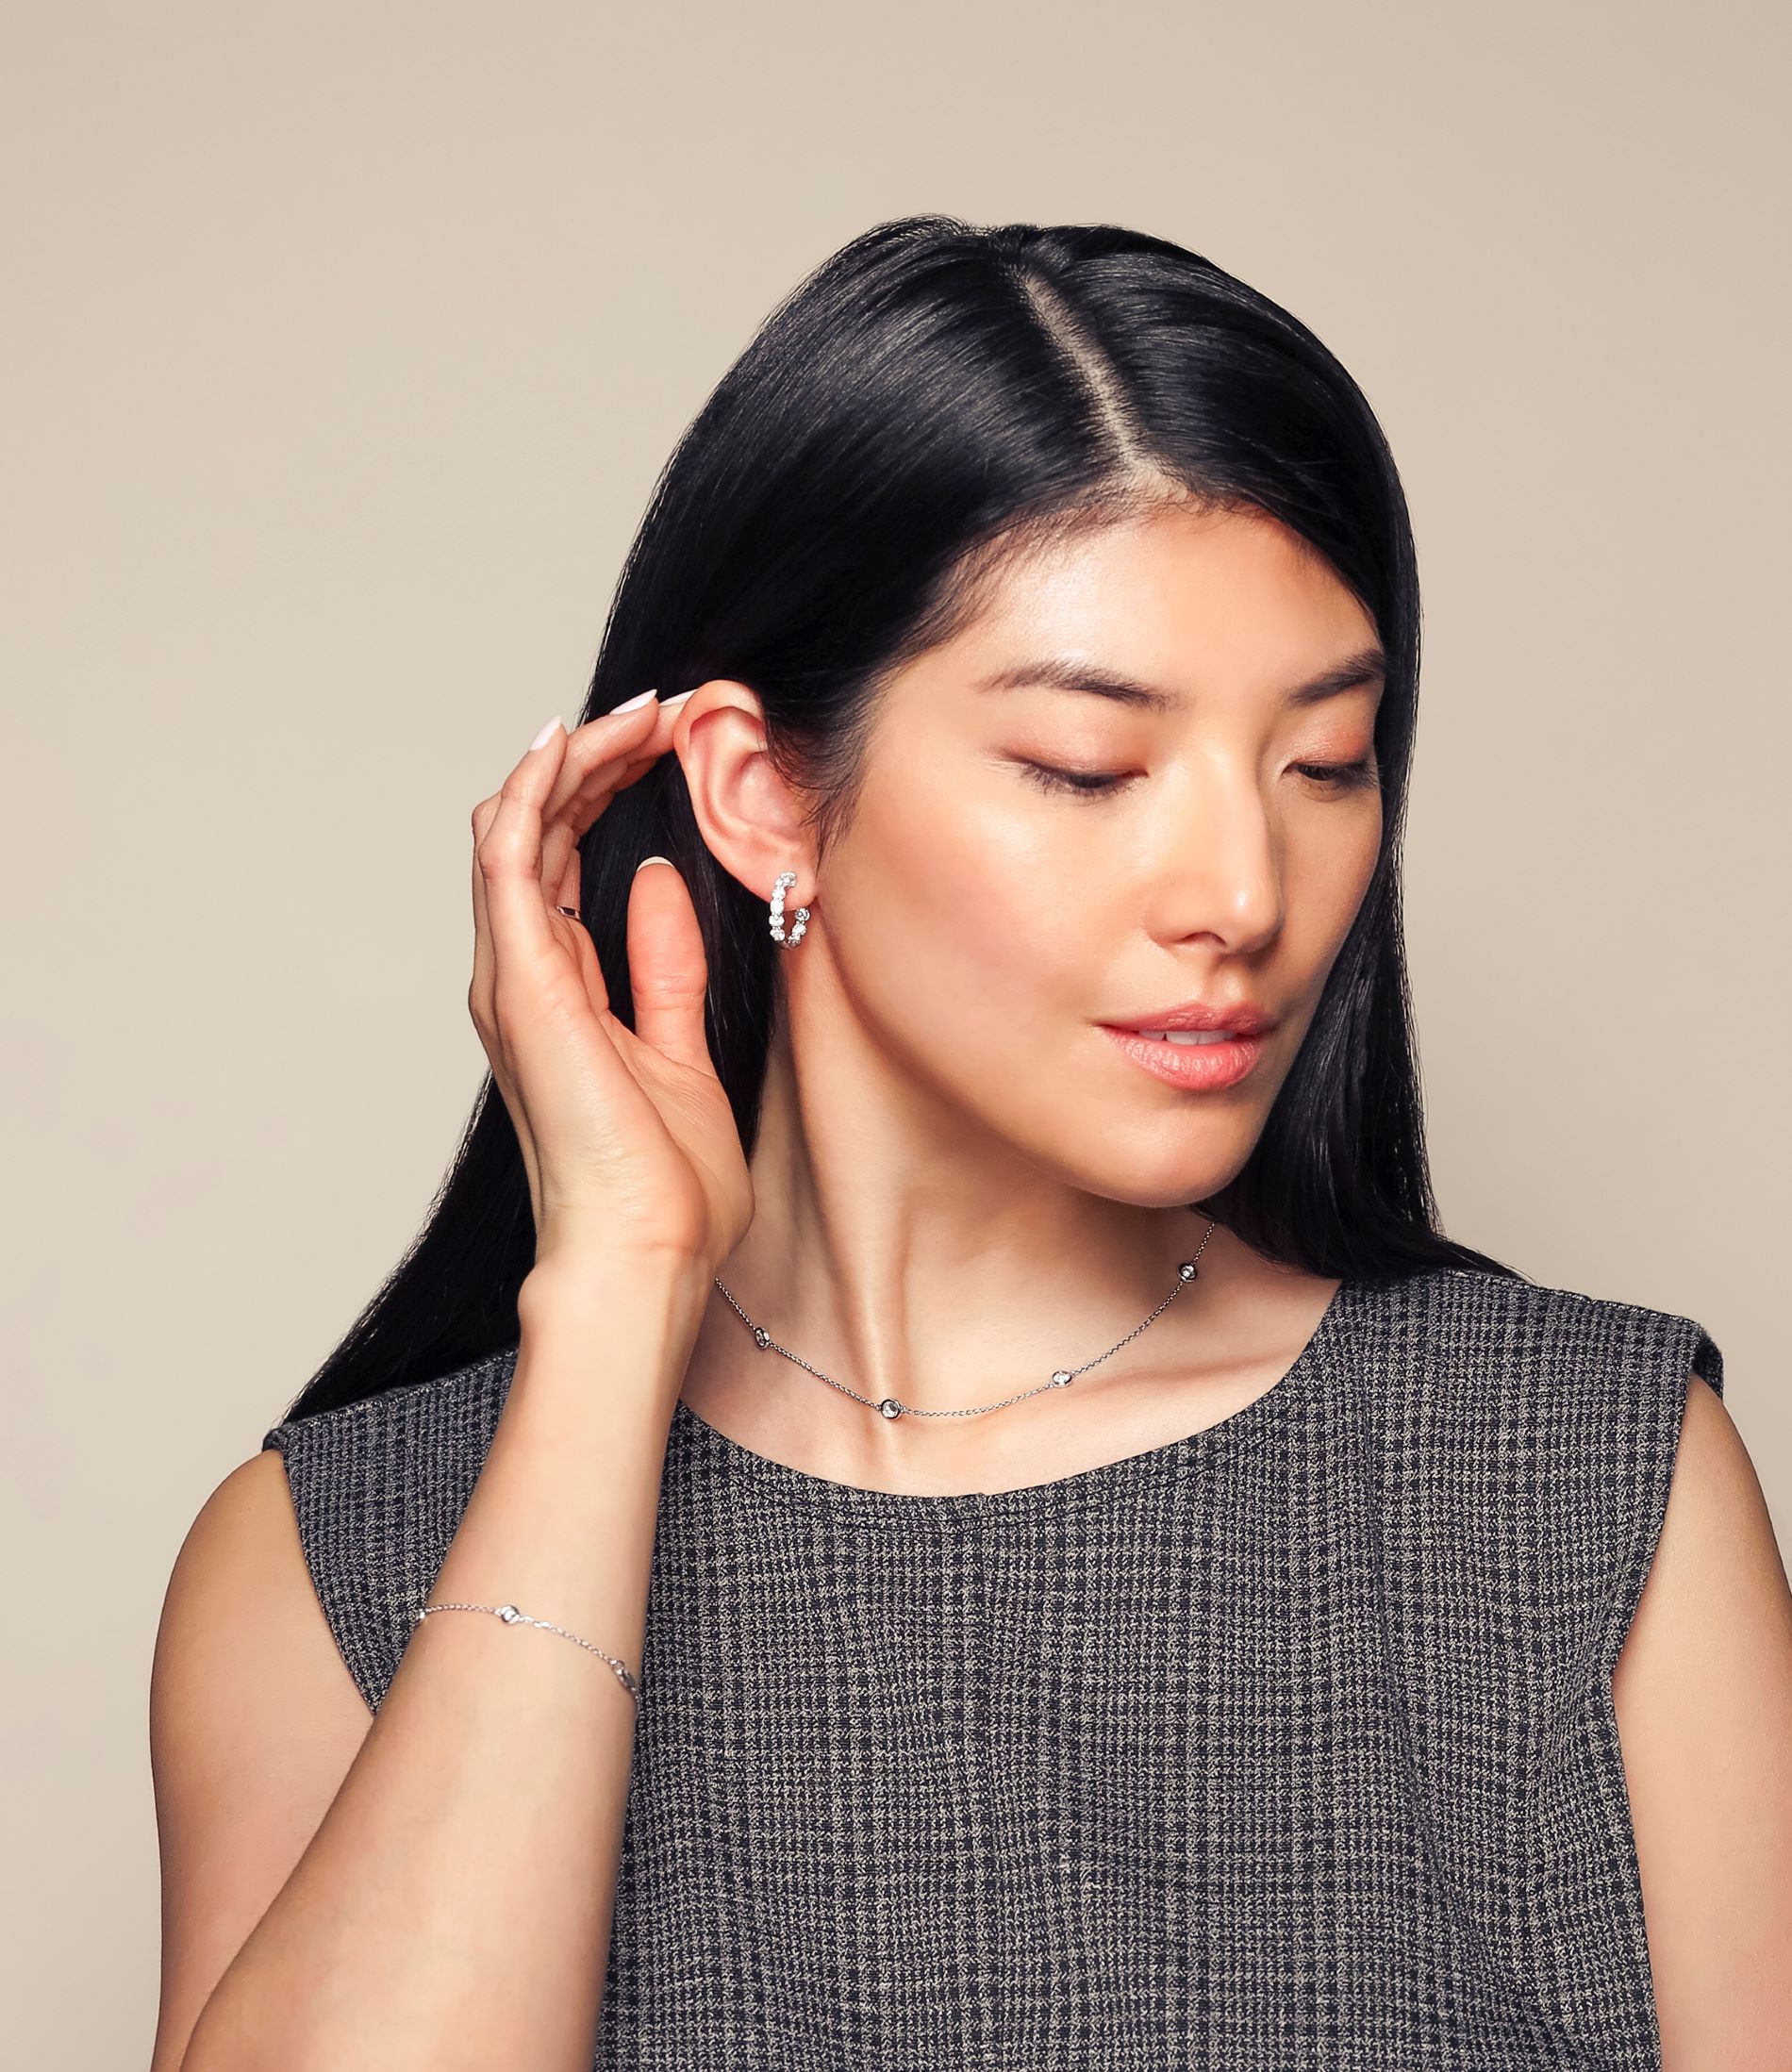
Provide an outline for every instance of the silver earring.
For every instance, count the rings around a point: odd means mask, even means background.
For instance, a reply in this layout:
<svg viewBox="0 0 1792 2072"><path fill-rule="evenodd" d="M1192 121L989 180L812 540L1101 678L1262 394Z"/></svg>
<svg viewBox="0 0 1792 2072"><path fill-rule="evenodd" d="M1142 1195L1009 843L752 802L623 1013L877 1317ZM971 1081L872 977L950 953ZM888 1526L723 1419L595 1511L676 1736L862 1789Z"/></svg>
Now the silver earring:
<svg viewBox="0 0 1792 2072"><path fill-rule="evenodd" d="M785 901L787 888L797 881L797 873L788 870L779 874L774 884L770 900L770 931L772 940L781 948L791 948L802 938L810 916L807 906L800 906L795 911L793 926L787 936L785 925Z"/></svg>

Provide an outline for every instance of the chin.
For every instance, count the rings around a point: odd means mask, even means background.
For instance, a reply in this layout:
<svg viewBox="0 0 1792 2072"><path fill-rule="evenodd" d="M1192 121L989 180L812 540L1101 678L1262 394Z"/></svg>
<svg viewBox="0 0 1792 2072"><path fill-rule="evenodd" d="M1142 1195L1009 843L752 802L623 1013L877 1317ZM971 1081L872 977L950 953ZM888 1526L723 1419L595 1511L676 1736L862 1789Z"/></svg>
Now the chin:
<svg viewBox="0 0 1792 2072"><path fill-rule="evenodd" d="M1200 1155L1168 1156L1164 1146L1153 1147L1150 1153L1131 1162L1115 1159L1116 1139L1110 1137L1102 1159L1089 1161L1079 1175L1079 1185L1092 1194L1139 1208L1159 1209L1187 1208L1190 1204L1215 1195L1235 1179L1246 1162L1254 1139Z"/></svg>

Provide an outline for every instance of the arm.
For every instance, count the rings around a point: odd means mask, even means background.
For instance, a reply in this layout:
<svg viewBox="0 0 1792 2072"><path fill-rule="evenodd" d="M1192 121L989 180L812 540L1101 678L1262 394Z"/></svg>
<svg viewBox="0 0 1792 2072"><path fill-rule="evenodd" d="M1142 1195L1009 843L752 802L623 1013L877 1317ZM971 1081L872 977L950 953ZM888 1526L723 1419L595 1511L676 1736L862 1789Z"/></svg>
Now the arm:
<svg viewBox="0 0 1792 2072"><path fill-rule="evenodd" d="M415 1631L377 1716L371 1718L336 1649L308 1581L277 1455L264 1454L234 1470L199 1515L170 1582L152 1684L152 1747L164 1865L163 2000L152 2072L242 2072L255 2067L589 2067L594 2046L633 1745L634 1707L609 1666L563 1638L466 1613L431 1617ZM663 1448L707 1283L699 1270L642 1266L523 1293L518 1363L487 1461L440 1571L431 1601L516 1602L615 1653L639 1672Z"/></svg>
<svg viewBox="0 0 1792 2072"><path fill-rule="evenodd" d="M152 1740L164 1854L166 1959L154 2072L348 2072L348 2068L589 2067L596 2037L633 1746L634 1706L608 1666L563 1637L467 1612L416 1626L375 1718L357 1714L308 1590L285 1482L256 1461L228 1477L197 1520L171 1580L154 1674ZM565 732L556 718L473 816L474 951L469 1006L516 1131L538 1241L518 1304L519 1353L490 1447L436 1578L434 1601L513 1602L626 1662L638 1674L666 1440L714 1272L751 1223L753 1190L730 1102L705 1047L706 961L695 908L675 866L635 871L623 915L634 1026L614 1016L592 936L576 915L581 841L615 791L647 769L672 738L653 698Z"/></svg>
<svg viewBox="0 0 1792 2072"><path fill-rule="evenodd" d="M1613 1693L1631 1802L1666 2072L1785 2072L1792 2064L1792 1597L1749 1452L1721 1401L1698 1375L1691 1377L1671 1490L1654 1562L1613 1678Z"/></svg>

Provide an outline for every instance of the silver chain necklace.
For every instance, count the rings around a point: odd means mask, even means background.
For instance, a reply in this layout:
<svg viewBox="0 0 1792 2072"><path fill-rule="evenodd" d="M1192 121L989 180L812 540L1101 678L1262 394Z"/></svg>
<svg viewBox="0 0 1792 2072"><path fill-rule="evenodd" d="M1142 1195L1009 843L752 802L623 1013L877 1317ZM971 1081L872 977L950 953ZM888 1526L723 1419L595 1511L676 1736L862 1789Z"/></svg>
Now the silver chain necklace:
<svg viewBox="0 0 1792 2072"><path fill-rule="evenodd" d="M876 1402L827 1375L775 1341L762 1326L755 1326L721 1280L716 1276L714 1285L750 1330L758 1349L775 1351L831 1386L892 1420L904 1416L933 1417L962 1417L986 1414L1051 1389L1068 1386L1076 1377L1108 1358L1154 1322L1179 1292L1198 1277L1198 1262L1216 1223L1211 1218L1192 1259L1178 1265L1176 1285L1144 1320L1109 1350L1079 1368L1054 1370L1049 1382L998 1401L956 1409L920 1409L888 1398Z"/></svg>

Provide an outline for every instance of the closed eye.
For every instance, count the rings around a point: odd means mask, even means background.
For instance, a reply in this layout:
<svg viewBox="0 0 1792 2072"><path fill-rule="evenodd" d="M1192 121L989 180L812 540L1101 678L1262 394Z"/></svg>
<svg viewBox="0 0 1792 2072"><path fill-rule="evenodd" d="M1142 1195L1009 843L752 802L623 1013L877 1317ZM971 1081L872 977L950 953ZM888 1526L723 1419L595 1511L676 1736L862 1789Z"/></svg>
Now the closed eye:
<svg viewBox="0 0 1792 2072"><path fill-rule="evenodd" d="M1030 778L1048 791L1086 798L1098 798L1110 795L1127 782L1126 774L1071 770L1027 761L1021 765ZM1379 771L1372 756L1343 764L1300 763L1289 767L1325 787L1341 792L1374 787L1379 783Z"/></svg>
<svg viewBox="0 0 1792 2072"><path fill-rule="evenodd" d="M1379 771L1372 757L1365 757L1353 762L1338 764L1304 763L1289 766L1327 787L1342 791L1374 787L1380 783Z"/></svg>
<svg viewBox="0 0 1792 2072"><path fill-rule="evenodd" d="M1027 761L1020 765L1029 777L1046 790L1087 798L1105 796L1118 788L1127 781L1123 773L1093 772L1070 770Z"/></svg>

